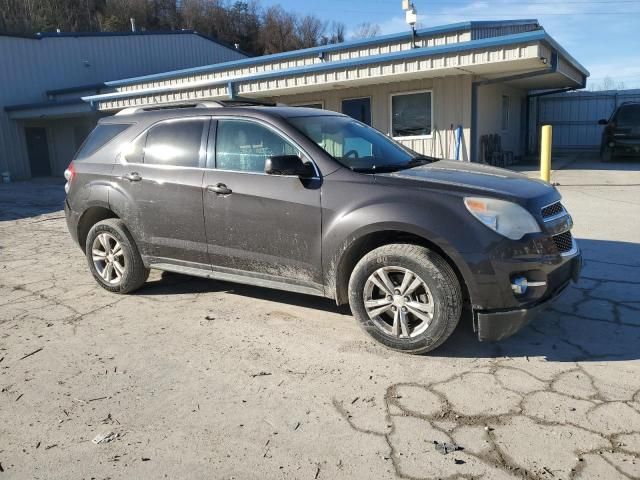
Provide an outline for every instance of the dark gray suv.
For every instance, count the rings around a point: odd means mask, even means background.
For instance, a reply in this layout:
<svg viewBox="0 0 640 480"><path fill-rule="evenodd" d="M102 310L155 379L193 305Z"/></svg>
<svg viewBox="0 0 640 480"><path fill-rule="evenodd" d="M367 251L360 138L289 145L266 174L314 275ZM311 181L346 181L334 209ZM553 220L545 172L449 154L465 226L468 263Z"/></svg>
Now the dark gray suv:
<svg viewBox="0 0 640 480"><path fill-rule="evenodd" d="M514 333L579 275L582 257L570 231L573 223L553 186L512 172L482 165L435 159L419 155L370 127L341 114L315 109L248 105L241 102L205 102L201 104L127 109L98 123L67 170L65 213L70 233L86 254L91 272L100 286L114 293L130 293L144 284L151 268L332 298L339 304L349 303L354 315L366 332L388 347L412 353L424 353L440 346L455 329L465 305L473 312L473 327L481 340L499 340Z"/></svg>

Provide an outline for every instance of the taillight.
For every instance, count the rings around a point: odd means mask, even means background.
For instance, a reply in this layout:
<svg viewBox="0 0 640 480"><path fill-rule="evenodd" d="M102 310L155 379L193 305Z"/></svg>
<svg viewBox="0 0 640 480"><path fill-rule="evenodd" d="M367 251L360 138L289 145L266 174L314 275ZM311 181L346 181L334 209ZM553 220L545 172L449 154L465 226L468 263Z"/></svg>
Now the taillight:
<svg viewBox="0 0 640 480"><path fill-rule="evenodd" d="M72 161L64 172L64 176L67 181L65 185L65 193L68 193L69 191L70 184L75 177L76 176L76 172L74 166Z"/></svg>

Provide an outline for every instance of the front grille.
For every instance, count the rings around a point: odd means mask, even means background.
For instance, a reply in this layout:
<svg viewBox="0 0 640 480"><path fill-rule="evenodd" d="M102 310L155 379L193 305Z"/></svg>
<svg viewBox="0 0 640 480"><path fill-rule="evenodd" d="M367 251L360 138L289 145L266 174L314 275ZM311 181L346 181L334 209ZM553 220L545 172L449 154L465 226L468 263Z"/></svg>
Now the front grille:
<svg viewBox="0 0 640 480"><path fill-rule="evenodd" d="M553 236L553 240L557 249L561 253L565 253L569 251L573 248L573 240L571 232L568 231L558 235Z"/></svg>
<svg viewBox="0 0 640 480"><path fill-rule="evenodd" d="M565 210L561 202L557 202L542 208L541 212L544 219L555 216L565 212Z"/></svg>

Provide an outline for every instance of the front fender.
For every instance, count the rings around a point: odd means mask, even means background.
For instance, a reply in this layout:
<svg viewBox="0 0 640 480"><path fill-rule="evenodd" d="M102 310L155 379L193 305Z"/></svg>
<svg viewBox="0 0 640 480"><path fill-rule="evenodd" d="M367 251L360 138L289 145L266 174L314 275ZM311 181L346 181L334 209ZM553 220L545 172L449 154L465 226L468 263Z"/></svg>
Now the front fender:
<svg viewBox="0 0 640 480"><path fill-rule="evenodd" d="M470 222L461 197L443 192L406 191L399 195L396 189L388 189L381 185L376 185L374 197L358 196L359 200L355 205L346 204L330 211L334 214L323 217L323 269L328 296L332 296L340 302L340 289L351 273L345 271L345 265L350 265L351 257L367 239L372 239L377 235L384 236L402 234L409 234L423 239L424 243L431 246L445 256L459 272L473 301L474 292L471 269L465 257L465 252L477 251L478 245L473 231L480 222Z"/></svg>

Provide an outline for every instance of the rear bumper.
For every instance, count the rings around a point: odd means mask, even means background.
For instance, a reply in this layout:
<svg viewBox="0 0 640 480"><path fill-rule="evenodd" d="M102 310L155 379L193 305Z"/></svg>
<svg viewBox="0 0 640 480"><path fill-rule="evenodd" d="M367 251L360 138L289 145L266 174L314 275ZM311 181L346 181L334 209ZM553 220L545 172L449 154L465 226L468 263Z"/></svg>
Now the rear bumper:
<svg viewBox="0 0 640 480"><path fill-rule="evenodd" d="M573 256L560 268L551 273L556 276L556 288L541 301L523 308L493 311L480 311L475 313L475 320L478 337L480 341L498 341L508 338L523 328L548 307L562 294L572 281L577 283L582 267L582 257L579 251Z"/></svg>
<svg viewBox="0 0 640 480"><path fill-rule="evenodd" d="M64 206L65 216L68 229L71 236L74 242L79 245L78 238L78 228L77 230L80 215L72 210L69 205L67 200L65 198Z"/></svg>

